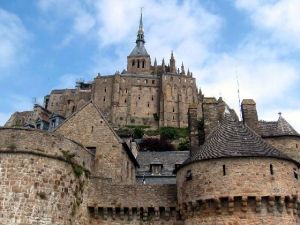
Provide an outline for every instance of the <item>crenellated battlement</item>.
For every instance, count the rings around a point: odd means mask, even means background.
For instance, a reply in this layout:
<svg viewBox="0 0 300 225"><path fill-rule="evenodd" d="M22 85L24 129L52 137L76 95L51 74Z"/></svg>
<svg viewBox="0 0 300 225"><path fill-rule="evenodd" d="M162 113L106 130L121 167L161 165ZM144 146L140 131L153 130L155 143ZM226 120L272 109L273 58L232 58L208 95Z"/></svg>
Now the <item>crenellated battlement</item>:
<svg viewBox="0 0 300 225"><path fill-rule="evenodd" d="M217 198L209 199L199 199L195 201L191 202L185 202L178 206L179 211L183 218L188 218L196 216L207 215L207 214L214 215L228 215L236 213L234 212L253 213L285 213L296 216L300 217L300 201L299 196L295 195L293 196L234 196Z"/></svg>
<svg viewBox="0 0 300 225"><path fill-rule="evenodd" d="M181 220L179 210L175 207L102 207L97 206L93 207L88 207L88 210L92 218L100 220L114 220L131 221L136 220L147 221L151 220L156 221L165 220L163 221L176 220Z"/></svg>

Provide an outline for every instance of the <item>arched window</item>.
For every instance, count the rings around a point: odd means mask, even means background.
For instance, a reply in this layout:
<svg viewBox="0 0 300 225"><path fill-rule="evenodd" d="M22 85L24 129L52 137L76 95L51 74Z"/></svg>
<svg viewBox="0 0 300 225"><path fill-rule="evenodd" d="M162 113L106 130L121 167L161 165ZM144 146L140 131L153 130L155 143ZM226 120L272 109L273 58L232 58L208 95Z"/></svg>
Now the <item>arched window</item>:
<svg viewBox="0 0 300 225"><path fill-rule="evenodd" d="M140 68L140 62L141 61L137 60L137 68Z"/></svg>
<svg viewBox="0 0 300 225"><path fill-rule="evenodd" d="M143 59L142 64L142 68L146 67L145 66L145 61Z"/></svg>
<svg viewBox="0 0 300 225"><path fill-rule="evenodd" d="M132 61L132 66L135 66L135 60Z"/></svg>

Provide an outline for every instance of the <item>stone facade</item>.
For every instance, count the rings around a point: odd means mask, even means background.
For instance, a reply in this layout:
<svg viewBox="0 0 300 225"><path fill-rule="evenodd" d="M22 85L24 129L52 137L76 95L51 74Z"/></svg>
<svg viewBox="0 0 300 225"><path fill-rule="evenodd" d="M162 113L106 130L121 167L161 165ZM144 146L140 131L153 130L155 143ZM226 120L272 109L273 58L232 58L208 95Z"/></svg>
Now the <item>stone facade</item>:
<svg viewBox="0 0 300 225"><path fill-rule="evenodd" d="M122 141L110 127L102 114L94 103L90 102L84 106L56 129L55 132L63 135L66 137L79 142L89 149L93 150L95 155L93 167L93 175L104 179L108 179L116 182L131 183L135 183L135 166L133 161L129 157L124 148Z"/></svg>

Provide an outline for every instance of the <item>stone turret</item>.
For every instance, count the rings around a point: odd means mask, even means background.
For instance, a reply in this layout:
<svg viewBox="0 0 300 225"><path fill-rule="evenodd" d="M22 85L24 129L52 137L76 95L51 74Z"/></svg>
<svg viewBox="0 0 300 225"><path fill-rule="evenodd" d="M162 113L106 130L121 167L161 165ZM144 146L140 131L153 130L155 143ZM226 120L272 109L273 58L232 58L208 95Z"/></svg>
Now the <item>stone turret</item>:
<svg viewBox="0 0 300 225"><path fill-rule="evenodd" d="M287 225L299 224L299 219L297 211L299 206L298 193L299 188L298 175L299 163L285 155L273 147L267 144L257 135L250 129L237 119L236 115L230 109L226 108L224 114L224 118L207 139L204 145L200 146L196 152L177 170L177 196L180 213L184 219L184 224L199 224L204 225L219 224L289 224Z"/></svg>

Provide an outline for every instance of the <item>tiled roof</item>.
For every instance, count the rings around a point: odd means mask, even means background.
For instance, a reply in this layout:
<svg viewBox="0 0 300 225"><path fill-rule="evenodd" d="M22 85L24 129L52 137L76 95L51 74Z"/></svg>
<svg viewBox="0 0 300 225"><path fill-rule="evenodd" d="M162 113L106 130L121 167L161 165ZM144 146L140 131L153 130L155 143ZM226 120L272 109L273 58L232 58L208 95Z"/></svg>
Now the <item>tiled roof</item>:
<svg viewBox="0 0 300 225"><path fill-rule="evenodd" d="M287 156L271 146L262 140L256 133L246 126L241 122L237 120L232 111L226 110L224 114L224 118L220 124L216 128L208 137L204 145L200 146L199 150L190 157L185 163L186 164L196 161L211 159L223 158L242 157L269 157L280 158L294 161Z"/></svg>
<svg viewBox="0 0 300 225"><path fill-rule="evenodd" d="M147 176L151 176L151 172L149 171L150 165L151 164L162 164L162 167L163 166L161 175L164 176L175 176L173 172L175 168L175 164L182 164L189 156L189 151L164 151L160 152L146 151L140 151L137 156L137 160L140 166L140 167L137 171L137 175L143 176L143 175Z"/></svg>
<svg viewBox="0 0 300 225"><path fill-rule="evenodd" d="M299 136L298 132L280 115L278 121L266 122L268 121L259 121L259 128L262 136L264 137L281 136L285 136L294 135Z"/></svg>

